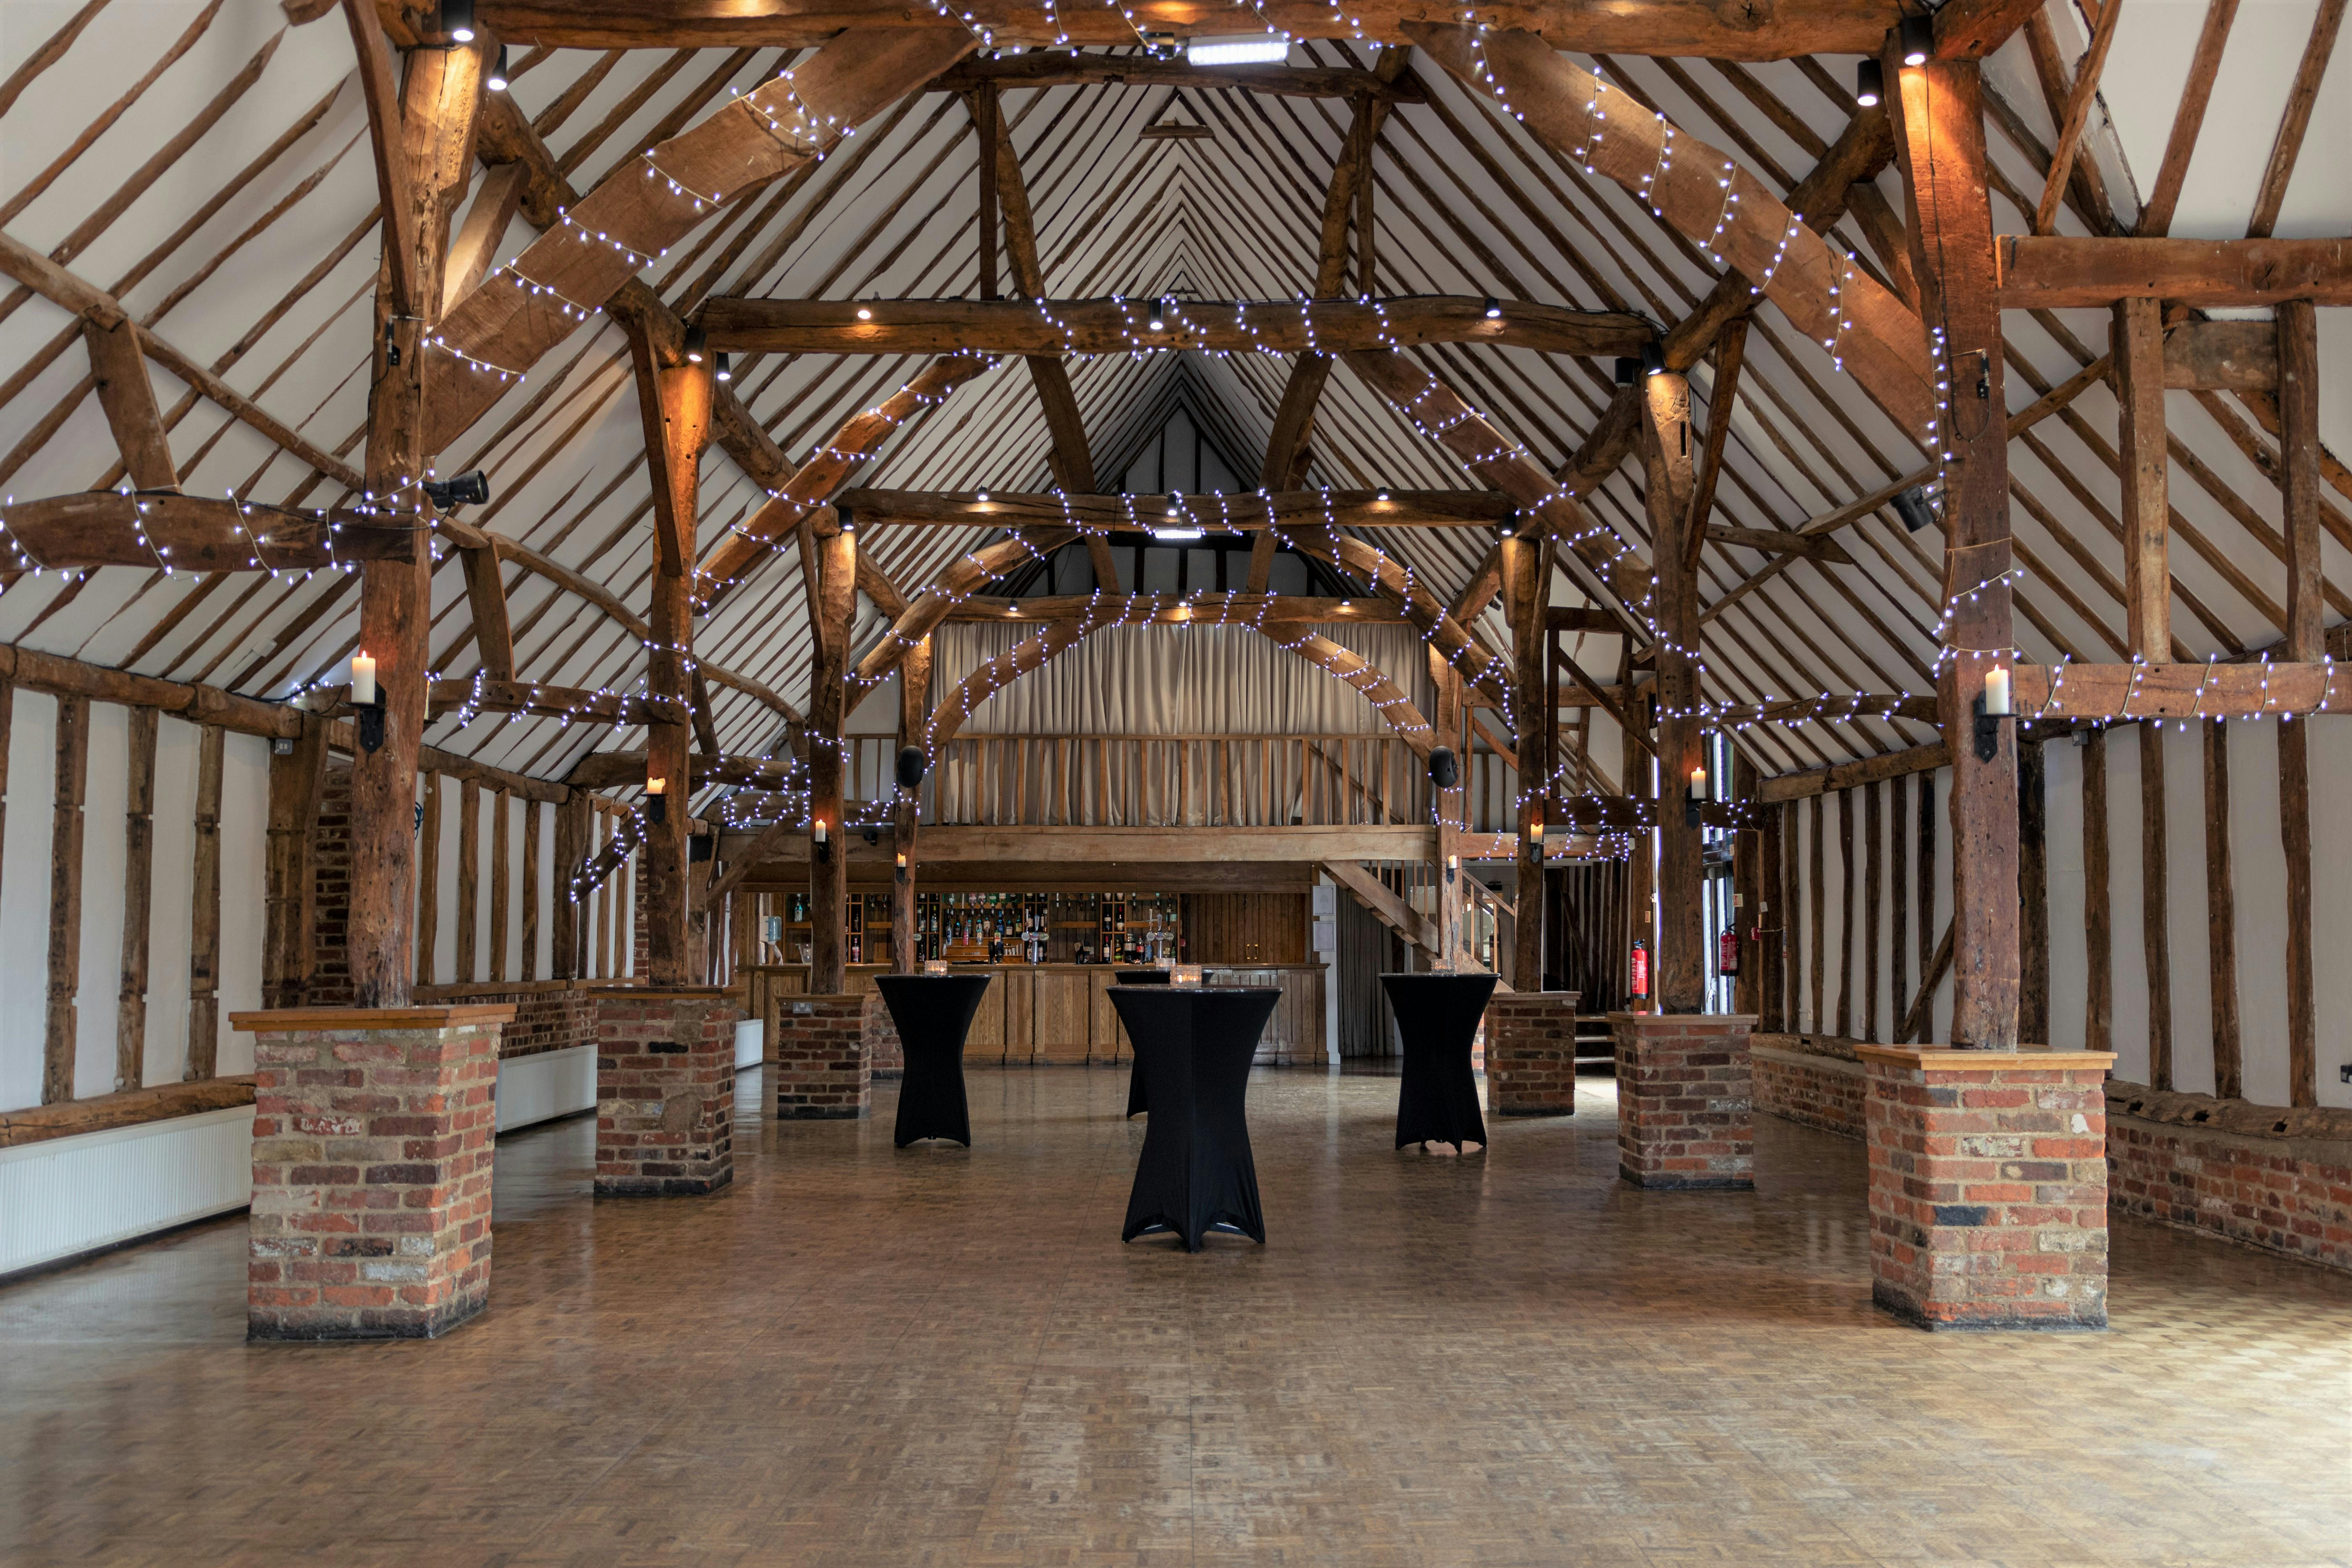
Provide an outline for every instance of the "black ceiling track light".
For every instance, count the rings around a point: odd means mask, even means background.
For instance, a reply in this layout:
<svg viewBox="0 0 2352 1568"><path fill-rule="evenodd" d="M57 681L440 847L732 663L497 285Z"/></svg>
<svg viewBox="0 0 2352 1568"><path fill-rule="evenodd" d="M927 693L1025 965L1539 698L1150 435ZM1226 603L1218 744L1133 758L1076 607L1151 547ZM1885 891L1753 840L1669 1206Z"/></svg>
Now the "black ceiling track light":
<svg viewBox="0 0 2352 1568"><path fill-rule="evenodd" d="M440 19L443 30L457 43L471 43L476 37L474 0L441 0Z"/></svg>
<svg viewBox="0 0 2352 1568"><path fill-rule="evenodd" d="M486 84L489 91L505 92L509 84L508 47L501 43L492 69L488 77Z"/></svg>
<svg viewBox="0 0 2352 1568"><path fill-rule="evenodd" d="M1898 25L1897 37L1903 62L1906 66L1921 66L1931 57L1934 49L1934 24L1932 16L1924 15L1904 16Z"/></svg>
<svg viewBox="0 0 2352 1568"><path fill-rule="evenodd" d="M1858 62L1855 98L1857 104L1863 107L1874 107L1882 101L1884 88L1884 74L1882 62L1874 58L1865 58Z"/></svg>

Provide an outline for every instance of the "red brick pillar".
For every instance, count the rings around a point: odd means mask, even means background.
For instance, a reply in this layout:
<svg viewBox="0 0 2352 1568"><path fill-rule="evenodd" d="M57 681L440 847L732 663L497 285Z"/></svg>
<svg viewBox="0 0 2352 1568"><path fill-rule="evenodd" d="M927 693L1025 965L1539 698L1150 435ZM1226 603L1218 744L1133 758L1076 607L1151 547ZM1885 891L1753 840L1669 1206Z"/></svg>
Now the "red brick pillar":
<svg viewBox="0 0 2352 1568"><path fill-rule="evenodd" d="M871 1063L866 1017L866 1005L882 1006L881 997L843 994L790 995L780 1000L775 1057L768 1066L774 1081L776 1119L860 1119L870 1110Z"/></svg>
<svg viewBox="0 0 2352 1568"><path fill-rule="evenodd" d="M2107 1209L2104 1080L2115 1057L2109 1053L2070 1051L2003 1052L1862 1045L1855 1047L1868 1072L1867 1128L1874 1300L1887 1311L1924 1328L2104 1328L2106 1322Z"/></svg>
<svg viewBox="0 0 2352 1568"><path fill-rule="evenodd" d="M1495 1117L1570 1115L1575 1104L1575 1021L1580 992L1502 992L1498 990L1486 1005L1484 1055L1489 1113Z"/></svg>
<svg viewBox="0 0 2352 1568"><path fill-rule="evenodd" d="M863 1031L870 1080L884 1081L902 1079L904 1068L903 1045L885 999L877 990L865 994Z"/></svg>
<svg viewBox="0 0 2352 1568"><path fill-rule="evenodd" d="M252 1207L249 1219L248 1339L297 1341L436 1338L482 1310L488 1294L496 1083L501 1028L514 1010L502 1005L377 1010L293 1009L232 1015L232 1026L257 1035Z"/></svg>
<svg viewBox="0 0 2352 1568"><path fill-rule="evenodd" d="M1753 1106L1749 1037L1753 1015L1620 1014L1611 1015L1616 1058L1620 1173L1623 1179L1640 1187L1675 1190L1753 1190Z"/></svg>
<svg viewBox="0 0 2352 1568"><path fill-rule="evenodd" d="M597 1103L595 1194L599 1196L707 1194L732 1179L731 1133L734 1102L733 1024L743 1015L731 993L712 988L613 989L596 995Z"/></svg>

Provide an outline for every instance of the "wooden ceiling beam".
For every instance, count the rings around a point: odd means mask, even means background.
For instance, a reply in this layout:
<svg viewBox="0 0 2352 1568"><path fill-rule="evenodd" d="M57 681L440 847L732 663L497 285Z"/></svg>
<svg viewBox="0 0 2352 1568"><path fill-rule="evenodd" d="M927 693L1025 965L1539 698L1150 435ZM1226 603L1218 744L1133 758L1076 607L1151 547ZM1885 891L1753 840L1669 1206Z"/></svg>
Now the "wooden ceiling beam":
<svg viewBox="0 0 2352 1568"><path fill-rule="evenodd" d="M2352 238L2219 240L2125 237L2088 237L2011 235L1998 240L2000 305L2005 310L2102 307L2124 298L2157 298L2203 308L2263 306L2303 298L2326 306L2352 305Z"/></svg>
<svg viewBox="0 0 2352 1568"><path fill-rule="evenodd" d="M1730 7L1713 0L1627 0L1603 6L1558 0L1517 0L1484 13L1495 25L1539 32L1554 48L1768 60L1815 53L1871 53L1902 14L1898 0L1811 0L1801 5ZM846 28L971 35L928 8L910 8L894 0L482 0L478 14L501 36L562 48L816 47ZM1058 43L1131 47L1137 35L1126 14L1116 9L986 1L964 9L998 46L1045 49ZM1323 0L1268 0L1246 26L1277 27L1297 39L1368 37L1399 43L1411 25L1457 18L1461 8L1430 0L1384 0L1339 12ZM2021 0L1954 0L1968 25L1938 28L1939 48L1989 52L2022 20ZM1229 32L1241 24L1223 9L1186 6L1152 10L1148 25L1185 37ZM389 27L412 34L405 0L375 0Z"/></svg>
<svg viewBox="0 0 2352 1568"><path fill-rule="evenodd" d="M98 395L131 483L140 490L177 489L178 478L161 411L139 340L139 329L127 320L109 328L85 317L81 325Z"/></svg>
<svg viewBox="0 0 2352 1568"><path fill-rule="evenodd" d="M945 492L851 489L835 497L836 507L850 513L859 528L878 525L1013 529L1046 523L1129 532L1180 525L1235 533L1321 526L1490 528L1513 517L1517 503L1501 492L1469 490L1292 490L1221 495L1188 493L1174 500L1157 495Z"/></svg>
<svg viewBox="0 0 2352 1568"><path fill-rule="evenodd" d="M415 528L354 511L299 511L171 492L129 496L114 490L93 490L11 503L0 511L0 570L85 570L101 566L128 566L190 572L313 571L367 561L402 558L415 546Z"/></svg>
<svg viewBox="0 0 2352 1568"><path fill-rule="evenodd" d="M1284 353L1330 353L1443 342L1481 343L1578 355L1637 354L1656 337L1649 322L1627 313L1581 311L1518 300L1498 301L1491 317L1486 299L1465 296L1415 296L1387 300L1212 300L1138 299L1000 300L803 300L719 297L705 302L696 318L714 349L808 353L891 354L965 351L998 354L1109 354L1180 349Z"/></svg>
<svg viewBox="0 0 2352 1568"><path fill-rule="evenodd" d="M1284 96L1345 99L1369 97L1390 102L1422 102L1426 97L1416 84L1385 79L1374 71L1357 68L1276 65L1200 67L1182 60L1044 50L987 60L969 59L935 78L927 90L964 91L988 82L1004 89L1106 84L1213 90L1235 89Z"/></svg>
<svg viewBox="0 0 2352 1568"><path fill-rule="evenodd" d="M1040 624L1082 617L1091 605L1107 604L1121 624L1259 625L1289 627L1313 624L1349 625L1408 625L1392 602L1373 598L1339 598L1293 595L1244 593L1197 595L1057 595L1025 599L971 595L943 617L947 623Z"/></svg>
<svg viewBox="0 0 2352 1568"><path fill-rule="evenodd" d="M689 718L683 700L626 691L593 690L485 676L479 679L440 679L428 687L428 710L435 720L453 713L518 713L625 728L655 722L686 724Z"/></svg>

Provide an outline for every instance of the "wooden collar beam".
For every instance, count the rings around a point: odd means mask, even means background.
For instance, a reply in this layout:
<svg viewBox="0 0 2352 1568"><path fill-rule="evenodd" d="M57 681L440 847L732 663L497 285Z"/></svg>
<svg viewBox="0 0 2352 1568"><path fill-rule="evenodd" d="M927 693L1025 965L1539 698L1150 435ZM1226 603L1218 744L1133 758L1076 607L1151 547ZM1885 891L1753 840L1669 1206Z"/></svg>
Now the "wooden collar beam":
<svg viewBox="0 0 2352 1568"><path fill-rule="evenodd" d="M1415 296L1376 300L1158 300L1148 299L967 300L798 300L723 297L710 300L696 317L714 351L893 354L970 352L993 354L1104 354L1180 350L1335 353L1437 343L1477 343L1578 355L1635 355L1657 339L1652 324L1629 313L1580 311L1523 301L1498 301L1492 316L1484 299L1465 296Z"/></svg>
<svg viewBox="0 0 2352 1568"><path fill-rule="evenodd" d="M674 697L652 697L642 693L592 690L518 680L468 679L435 680L428 688L428 710L435 719L460 711L562 718L574 722L629 726L656 722L688 723L687 703Z"/></svg>
<svg viewBox="0 0 2352 1568"><path fill-rule="evenodd" d="M1319 527L1492 527L1513 517L1517 505L1497 490L1289 490L1233 494L1181 494L1171 516L1171 498L1165 495L1070 494L1016 492L935 492L852 489L836 496L835 503L861 527L877 524L1018 529L1044 524L1129 532L1172 527L1198 527L1233 532Z"/></svg>
<svg viewBox="0 0 2352 1568"><path fill-rule="evenodd" d="M1173 58L1041 50L1034 53L987 60L971 59L933 79L927 90L962 91L991 84L1002 90L1085 85L1167 86L1207 90L1237 89L1282 96L1349 99L1367 97L1392 102L1424 102L1427 96L1415 82L1388 82L1370 70L1279 65L1203 67Z"/></svg>
<svg viewBox="0 0 2352 1568"><path fill-rule="evenodd" d="M360 562L402 558L415 548L419 525L347 510L300 511L172 492L127 493L94 490L15 503L0 510L0 570L79 570L105 566L158 567L188 572L310 571Z"/></svg>
<svg viewBox="0 0 2352 1568"><path fill-rule="evenodd" d="M1381 598L1339 598L1234 593L1230 594L1130 595L1116 617L1119 624L1237 624L1292 627L1307 625L1409 625L1395 604ZM944 617L947 622L1040 625L1081 616L1097 602L1094 595L1059 595L1027 599L975 596L965 600Z"/></svg>
<svg viewBox="0 0 2352 1568"><path fill-rule="evenodd" d="M2156 298L2200 307L2253 307L2305 299L2324 306L2352 306L2352 238L2208 240L2202 239L2004 236L1998 242L2000 305L2009 310L2102 307L2126 298Z"/></svg>

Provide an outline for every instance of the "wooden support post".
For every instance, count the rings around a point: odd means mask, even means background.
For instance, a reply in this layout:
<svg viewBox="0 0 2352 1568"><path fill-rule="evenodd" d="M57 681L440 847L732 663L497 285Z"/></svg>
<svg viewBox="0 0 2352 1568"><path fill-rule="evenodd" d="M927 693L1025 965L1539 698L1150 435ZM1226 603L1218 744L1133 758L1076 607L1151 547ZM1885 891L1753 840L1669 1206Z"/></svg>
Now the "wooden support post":
<svg viewBox="0 0 2352 1568"><path fill-rule="evenodd" d="M75 1098L74 1067L78 1028L76 1001L79 980L82 850L88 767L89 701L81 696L60 697L58 706L42 1104L57 1103Z"/></svg>
<svg viewBox="0 0 2352 1568"><path fill-rule="evenodd" d="M2284 954L2290 1104L2298 1107L2316 1106L2315 969L2312 932L2313 876L2307 721L2284 719L2277 725L2280 781L2280 810L2286 886Z"/></svg>
<svg viewBox="0 0 2352 1568"><path fill-rule="evenodd" d="M146 1014L152 923L154 784L160 713L152 707L129 707L125 839L124 901L117 1022L117 1056L114 1088L118 1092L145 1087Z"/></svg>
<svg viewBox="0 0 2352 1568"><path fill-rule="evenodd" d="M479 894L481 791L478 782L469 777L461 781L459 799L457 924L457 952L454 978L460 984L471 984L482 978L480 968Z"/></svg>
<svg viewBox="0 0 2352 1568"><path fill-rule="evenodd" d="M1891 857L1888 898L1890 915L1890 954L1889 997L1896 1026L1910 992L1909 982L1908 921L1911 892L1908 824L1908 777L1899 775L1890 782L1891 796L1888 817Z"/></svg>
<svg viewBox="0 0 2352 1568"><path fill-rule="evenodd" d="M2282 301L2275 309L2278 350L2280 433L2280 484L2284 513L2286 574L2286 621L2284 655L2289 660L2310 663L2325 657L2319 496L2321 448L2318 424L2319 372L2315 341L2315 310L2309 300Z"/></svg>
<svg viewBox="0 0 2352 1568"><path fill-rule="evenodd" d="M1786 988L1790 966L1787 945L1790 928L1786 913L1791 883L1790 853L1794 842L1790 806L1778 805L1763 806L1759 855L1762 885L1758 912L1760 976L1759 1028L1766 1033L1784 1032L1791 1026Z"/></svg>
<svg viewBox="0 0 2352 1568"><path fill-rule="evenodd" d="M979 164L977 223L978 287L980 299L992 300L998 298L999 223L998 217L1000 100L994 83L983 83L970 93L967 102L975 124Z"/></svg>
<svg viewBox="0 0 2352 1568"><path fill-rule="evenodd" d="M1864 1002L1859 1039L1877 1043L1881 997L1882 894L1885 881L1883 800L1885 785L1882 780L1863 787L1864 811L1863 954Z"/></svg>
<svg viewBox="0 0 2352 1568"><path fill-rule="evenodd" d="M854 532L844 530L818 542L819 584L812 602L815 611L808 731L812 837L820 824L827 836L824 845L812 844L810 868L812 963L807 984L812 994L841 994L845 989L845 920L847 842L844 818L844 759L842 736L845 701L845 676L854 599L856 543Z"/></svg>
<svg viewBox="0 0 2352 1568"><path fill-rule="evenodd" d="M2018 779L2021 980L2019 1011L2020 1038L2027 1042L2048 1043L2050 1032L2050 956L2044 743L2029 736L2020 741Z"/></svg>
<svg viewBox="0 0 2352 1568"><path fill-rule="evenodd" d="M2243 1099L2242 1054L2234 918L2234 888L2231 838L2228 738L2226 722L2202 724L2207 904L2210 960L2210 1018L2216 1098L2227 1100Z"/></svg>
<svg viewBox="0 0 2352 1568"><path fill-rule="evenodd" d="M1764 900L1763 834L1753 827L1736 830L1732 840L1734 907L1727 919L1742 958L1732 988L1732 1011L1741 1015L1761 1016L1763 964L1760 942L1753 939L1759 926ZM1731 799L1748 804L1752 812L1758 779L1757 769L1743 756L1734 756Z"/></svg>
<svg viewBox="0 0 2352 1568"><path fill-rule="evenodd" d="M194 822L188 1042L184 1080L196 1081L214 1078L217 1069L221 880L220 830L226 731L215 724L202 729Z"/></svg>
<svg viewBox="0 0 2352 1568"><path fill-rule="evenodd" d="M587 924L572 887L593 849L593 797L589 791L575 788L556 808L554 858L551 898L551 979L583 978Z"/></svg>
<svg viewBox="0 0 2352 1568"><path fill-rule="evenodd" d="M496 984L509 980L509 938L510 837L510 809L512 798L504 789L495 789L488 795L492 815L490 875L489 961L485 978Z"/></svg>
<svg viewBox="0 0 2352 1568"><path fill-rule="evenodd" d="M1917 867L1916 894L1916 952L1923 977L1932 962L1935 944L1928 934L1935 929L1936 870L1937 838L1936 806L1937 790L1932 773L1920 777L1915 847Z"/></svg>
<svg viewBox="0 0 2352 1568"><path fill-rule="evenodd" d="M523 854L521 878L520 977L526 983L538 979L538 940L540 925L541 852L541 824L546 807L543 802L526 800L523 804Z"/></svg>
<svg viewBox="0 0 2352 1568"><path fill-rule="evenodd" d="M313 964L315 890L312 885L312 841L328 759L329 723L322 715L305 714L290 752L272 754L269 761L263 963L264 1005L273 1010L306 1005ZM354 857L351 895L356 901L364 863ZM409 836L415 833L412 806Z"/></svg>
<svg viewBox="0 0 2352 1568"><path fill-rule="evenodd" d="M414 50L396 96L388 50L373 7L345 0L345 11L360 52L379 179L385 256L369 347L370 389L366 437L365 488L394 515L430 512L417 487L427 472L424 379L428 347L443 299L451 217L471 171L486 39L467 47ZM425 720L431 569L426 533L421 528L408 557L366 563L361 590L360 647L375 658L385 714L383 744L353 757L348 952L355 1006L398 1009L411 1002L415 975L412 929L417 875L415 806L419 753Z"/></svg>
<svg viewBox="0 0 2352 1568"><path fill-rule="evenodd" d="M1431 782L1437 828L1436 860L1438 874L1435 902L1441 965L1451 968L1466 967L1463 934L1468 871L1458 865L1467 792L1458 784L1454 789L1439 790ZM1468 755L1464 741L1464 692L1460 673L1433 648L1427 654L1429 673L1434 696L1435 743L1454 750L1458 761Z"/></svg>
<svg viewBox="0 0 2352 1568"><path fill-rule="evenodd" d="M1895 129L1924 321L1941 324L1930 339L1941 378L1952 389L1932 437L1946 454L1945 657L1938 683L1944 733L1951 756L1956 993L1951 1034L1955 1046L2008 1051L2017 1044L2020 975L2014 722L1998 724L1990 760L1977 756L1975 710L1989 669L2007 667L2013 644L2000 301L1988 192L1979 66L1974 59L1936 59L1910 68L1890 30L1883 58Z"/></svg>
<svg viewBox="0 0 2352 1568"><path fill-rule="evenodd" d="M894 973L919 973L917 883L920 813L920 790L900 791L893 799L894 843L897 858L891 890L891 965ZM900 695L898 726L898 747L920 746L929 709L929 696L933 642L928 635L908 651L899 667Z"/></svg>
<svg viewBox="0 0 2352 1568"><path fill-rule="evenodd" d="M633 331L631 345L655 502L656 526L646 689L655 697L674 699L680 716L689 711L692 688L692 607L698 542L699 459L710 437L713 387L709 365L688 363L666 367L649 334ZM657 821L649 794L639 873L647 940L647 979L656 985L685 985L693 980L688 927L692 725L684 718L647 723L646 780L664 780L664 796Z"/></svg>
<svg viewBox="0 0 2352 1568"><path fill-rule="evenodd" d="M426 774L418 823L420 866L415 936L415 973L419 985L436 984L439 909L438 865L442 835L443 775L436 772Z"/></svg>
<svg viewBox="0 0 2352 1568"><path fill-rule="evenodd" d="M1811 1033L1831 1033L1832 1018L1825 997L1827 923L1826 920L1825 840L1826 814L1824 795L1814 795L1811 802L1808 866L1809 898L1807 997L1811 1005Z"/></svg>
<svg viewBox="0 0 2352 1568"><path fill-rule="evenodd" d="M2141 878L2150 1086L2167 1090L2173 1087L2173 1043L2169 966L2166 782L2162 745L2163 721L2147 721L2140 723L2141 842Z"/></svg>
<svg viewBox="0 0 2352 1568"><path fill-rule="evenodd" d="M2085 1015L2083 1049L2095 1051L2112 1050L2113 1025L2112 921L2109 887L2110 874L2105 730L2089 731L2083 752L2082 803L2085 948Z"/></svg>
<svg viewBox="0 0 2352 1568"><path fill-rule="evenodd" d="M1855 947L1857 875L1853 791L1846 790L1836 794L1838 823L1839 875L1842 889L1839 940L1839 972L1834 1033L1841 1037L1853 1037L1853 1003L1856 966Z"/></svg>
<svg viewBox="0 0 2352 1568"><path fill-rule="evenodd" d="M2168 536L2168 476L2164 376L2164 340L2160 300L2129 299L2115 303L2111 329L2111 373L2117 402L2127 650L2132 658L2159 661L2170 659Z"/></svg>
<svg viewBox="0 0 2352 1568"><path fill-rule="evenodd" d="M1517 991L1534 992L1542 990L1544 825L1543 818L1544 742L1543 706L1550 698L1543 689L1544 592L1538 579L1539 543L1534 537L1515 536L1503 542L1504 593L1513 639L1513 721L1517 776L1517 861L1511 984Z"/></svg>
<svg viewBox="0 0 2352 1568"><path fill-rule="evenodd" d="M1685 546L1694 489L1696 452L1691 439L1689 387L1685 377L1670 372L1643 377L1640 442L1645 474L1644 494L1656 577L1652 606L1660 712L1657 740L1659 772L1659 949L1656 962L1658 1010L1691 1014L1705 1010L1706 972L1701 829L1687 806L1691 778L1705 762L1696 654L1699 632L1695 569Z"/></svg>

